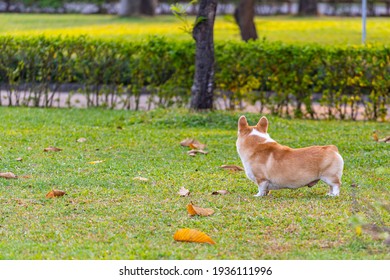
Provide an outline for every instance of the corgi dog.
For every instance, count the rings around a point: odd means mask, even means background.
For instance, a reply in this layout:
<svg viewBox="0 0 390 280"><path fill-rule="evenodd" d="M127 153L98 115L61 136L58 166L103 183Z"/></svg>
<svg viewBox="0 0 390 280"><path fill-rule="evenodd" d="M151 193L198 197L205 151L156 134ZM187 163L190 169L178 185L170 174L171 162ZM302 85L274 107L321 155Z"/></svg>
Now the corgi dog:
<svg viewBox="0 0 390 280"><path fill-rule="evenodd" d="M266 117L261 117L256 126L249 126L245 116L240 116L238 123L238 137L236 143L237 150L243 164L245 171L247 177L258 185L258 193L254 196L266 196L270 190L286 189L287 188L294 189L307 186L312 187L321 180L327 184L330 188L328 196L339 196L344 162L336 146L331 145L325 146L312 146L304 148L295 149L285 146L279 144L271 138L267 132L269 123Z"/></svg>

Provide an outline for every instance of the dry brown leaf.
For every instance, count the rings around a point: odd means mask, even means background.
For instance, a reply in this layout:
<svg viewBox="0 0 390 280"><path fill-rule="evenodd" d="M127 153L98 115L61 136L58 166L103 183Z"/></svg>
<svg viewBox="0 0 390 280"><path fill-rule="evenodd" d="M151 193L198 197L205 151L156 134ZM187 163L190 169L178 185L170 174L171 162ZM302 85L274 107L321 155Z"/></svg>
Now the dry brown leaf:
<svg viewBox="0 0 390 280"><path fill-rule="evenodd" d="M191 201L191 204L188 204L187 207L188 214L192 216L196 215L203 216L209 216L213 214L214 214L215 211L213 209L209 208L203 208L193 205Z"/></svg>
<svg viewBox="0 0 390 280"><path fill-rule="evenodd" d="M189 146L189 148L194 149L198 149L197 145L192 143L190 143Z"/></svg>
<svg viewBox="0 0 390 280"><path fill-rule="evenodd" d="M96 164L104 162L104 160L99 160L95 161L87 162L90 164Z"/></svg>
<svg viewBox="0 0 390 280"><path fill-rule="evenodd" d="M55 147L50 146L50 147L44 149L44 152L53 151L54 152L58 152L63 150L63 149Z"/></svg>
<svg viewBox="0 0 390 280"><path fill-rule="evenodd" d="M220 168L233 171L235 172L236 171L243 171L245 170L241 167L236 165L224 165L220 166Z"/></svg>
<svg viewBox="0 0 390 280"><path fill-rule="evenodd" d="M191 150L186 153L189 155L196 155L197 153L204 154L208 154L208 152L203 150Z"/></svg>
<svg viewBox="0 0 390 280"><path fill-rule="evenodd" d="M87 139L85 138L80 138L76 140L78 141L76 142L82 143L87 141Z"/></svg>
<svg viewBox="0 0 390 280"><path fill-rule="evenodd" d="M188 138L180 142L181 147L182 146L189 147L192 149L205 149L206 147L206 145L199 142L198 140L190 138Z"/></svg>
<svg viewBox="0 0 390 280"><path fill-rule="evenodd" d="M225 195L230 194L230 192L226 190L220 190L212 192L212 195Z"/></svg>
<svg viewBox="0 0 390 280"><path fill-rule="evenodd" d="M199 149L201 150L207 147L206 146L205 144L197 143L192 143L188 146L192 149Z"/></svg>
<svg viewBox="0 0 390 280"><path fill-rule="evenodd" d="M24 159L20 157L15 160L17 161L22 161Z"/></svg>
<svg viewBox="0 0 390 280"><path fill-rule="evenodd" d="M9 179L16 179L19 177L14 174L15 173L9 172L3 172L5 173L0 173L0 177L2 178Z"/></svg>
<svg viewBox="0 0 390 280"><path fill-rule="evenodd" d="M179 190L178 194L183 197L189 196L190 192L189 190L183 187Z"/></svg>
<svg viewBox="0 0 390 280"><path fill-rule="evenodd" d="M194 139L188 138L186 138L186 139L180 142L181 147L182 146L189 147L190 144L193 143Z"/></svg>
<svg viewBox="0 0 390 280"><path fill-rule="evenodd" d="M190 242L203 243L207 243L212 245L216 244L209 236L202 232L194 229L190 229L186 228L188 229L180 229L175 233L173 237L175 241Z"/></svg>
<svg viewBox="0 0 390 280"><path fill-rule="evenodd" d="M141 177L137 176L139 177L134 177L133 180L146 181L150 180L147 178Z"/></svg>
<svg viewBox="0 0 390 280"><path fill-rule="evenodd" d="M390 136L388 136L384 138L378 140L378 142L390 143Z"/></svg>
<svg viewBox="0 0 390 280"><path fill-rule="evenodd" d="M54 189L52 190L46 194L46 198L51 198L58 197L62 196L66 194L66 192L60 190L56 190Z"/></svg>

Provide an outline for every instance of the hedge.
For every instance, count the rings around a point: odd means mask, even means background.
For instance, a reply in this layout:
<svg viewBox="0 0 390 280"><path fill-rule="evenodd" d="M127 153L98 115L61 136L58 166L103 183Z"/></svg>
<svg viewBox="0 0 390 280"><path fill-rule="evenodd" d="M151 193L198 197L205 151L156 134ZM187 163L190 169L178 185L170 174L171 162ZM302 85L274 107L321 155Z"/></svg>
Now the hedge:
<svg viewBox="0 0 390 280"><path fill-rule="evenodd" d="M53 106L59 89L65 85L79 85L79 92L85 95L89 106L121 107L131 109L138 109L140 95L146 92L150 94L150 101L159 106L184 106L188 104L194 71L194 43L170 41L156 36L142 42L132 42L116 40L93 39L88 37L21 37L1 36L0 41L0 83L6 90L8 98L0 101L0 105ZM349 47L324 47L315 45L305 46L289 45L264 41L246 42L215 43L216 67L215 77L216 89L216 96L226 101L227 108L236 109L244 101L260 104L259 111L267 110L275 115L316 118L321 117L347 119L356 119L358 107L364 106L365 118L370 120L385 119L390 101L390 48L385 46ZM314 101L327 109L320 114L313 109Z"/></svg>

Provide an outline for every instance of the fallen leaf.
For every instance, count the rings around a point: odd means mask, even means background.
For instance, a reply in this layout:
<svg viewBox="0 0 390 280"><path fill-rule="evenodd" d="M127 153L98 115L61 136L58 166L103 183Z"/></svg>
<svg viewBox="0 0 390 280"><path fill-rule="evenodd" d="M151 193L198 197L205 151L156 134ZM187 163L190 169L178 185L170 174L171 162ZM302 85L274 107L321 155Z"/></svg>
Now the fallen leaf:
<svg viewBox="0 0 390 280"><path fill-rule="evenodd" d="M189 155L196 155L197 153L204 154L208 154L208 152L203 150L191 150L186 153Z"/></svg>
<svg viewBox="0 0 390 280"><path fill-rule="evenodd" d="M374 140L374 141L378 142L379 139L376 131L374 131L372 135L372 136Z"/></svg>
<svg viewBox="0 0 390 280"><path fill-rule="evenodd" d="M104 162L104 160L97 160L99 161L95 161L87 162L90 164L96 164Z"/></svg>
<svg viewBox="0 0 390 280"><path fill-rule="evenodd" d="M234 172L239 171L243 171L245 170L241 167L236 165L224 165L220 166L220 168L233 171Z"/></svg>
<svg viewBox="0 0 390 280"><path fill-rule="evenodd" d="M15 160L17 161L22 161L24 159L20 157Z"/></svg>
<svg viewBox="0 0 390 280"><path fill-rule="evenodd" d="M209 236L202 232L194 229L179 229L174 235L173 237L175 241L190 242L203 243L207 243L212 245L216 244Z"/></svg>
<svg viewBox="0 0 390 280"><path fill-rule="evenodd" d="M390 136L388 136L384 138L378 140L378 142L390 143Z"/></svg>
<svg viewBox="0 0 390 280"><path fill-rule="evenodd" d="M76 142L82 143L87 141L87 139L85 138L80 138L76 140L78 141Z"/></svg>
<svg viewBox="0 0 390 280"><path fill-rule="evenodd" d="M133 180L146 181L150 180L148 178L140 177L134 177Z"/></svg>
<svg viewBox="0 0 390 280"><path fill-rule="evenodd" d="M226 190L220 190L212 192L212 195L225 195L230 194L230 192Z"/></svg>
<svg viewBox="0 0 390 280"><path fill-rule="evenodd" d="M15 173L9 172L3 172L5 173L0 173L0 177L2 178L9 179L16 179L19 177L14 174Z"/></svg>
<svg viewBox="0 0 390 280"><path fill-rule="evenodd" d="M180 142L181 147L182 146L189 147L192 149L202 149L206 148L206 145L199 142L198 140L190 138L188 138Z"/></svg>
<svg viewBox="0 0 390 280"><path fill-rule="evenodd" d="M194 143L192 142L196 140L189 138L187 138L179 143L181 144L179 145L187 147L192 143Z"/></svg>
<svg viewBox="0 0 390 280"><path fill-rule="evenodd" d="M205 144L197 143L192 143L188 146L192 149L202 149L206 148L206 145Z"/></svg>
<svg viewBox="0 0 390 280"><path fill-rule="evenodd" d="M44 152L53 151L54 152L58 152L63 150L63 149L55 147L50 146L50 147L44 149Z"/></svg>
<svg viewBox="0 0 390 280"><path fill-rule="evenodd" d="M190 192L189 190L183 187L179 190L178 194L183 197L189 196Z"/></svg>
<svg viewBox="0 0 390 280"><path fill-rule="evenodd" d="M60 190L56 190L54 189L52 190L46 194L46 198L51 198L58 197L62 196L66 194L66 192Z"/></svg>
<svg viewBox="0 0 390 280"><path fill-rule="evenodd" d="M215 211L213 209L209 208L203 208L193 205L192 202L191 203L187 205L187 210L189 215L194 216L194 215L205 216L209 216L213 214L214 214Z"/></svg>
<svg viewBox="0 0 390 280"><path fill-rule="evenodd" d="M188 147L192 149L198 149L197 145L196 145L192 143L190 143Z"/></svg>
<svg viewBox="0 0 390 280"><path fill-rule="evenodd" d="M358 236L360 236L362 233L362 226L358 225L355 227L355 231Z"/></svg>

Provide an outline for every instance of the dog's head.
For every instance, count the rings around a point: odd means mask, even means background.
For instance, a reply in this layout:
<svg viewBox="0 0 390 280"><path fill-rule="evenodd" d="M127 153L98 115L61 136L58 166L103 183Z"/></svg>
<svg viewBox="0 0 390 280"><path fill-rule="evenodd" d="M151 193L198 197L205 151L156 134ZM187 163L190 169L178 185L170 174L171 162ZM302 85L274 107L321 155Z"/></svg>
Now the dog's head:
<svg viewBox="0 0 390 280"><path fill-rule="evenodd" d="M268 131L268 120L265 116L261 117L256 126L249 126L247 120L245 116L241 116L239 119L238 124L238 139L247 137L252 136L259 137L263 143L271 142L275 142L269 135L267 131Z"/></svg>

